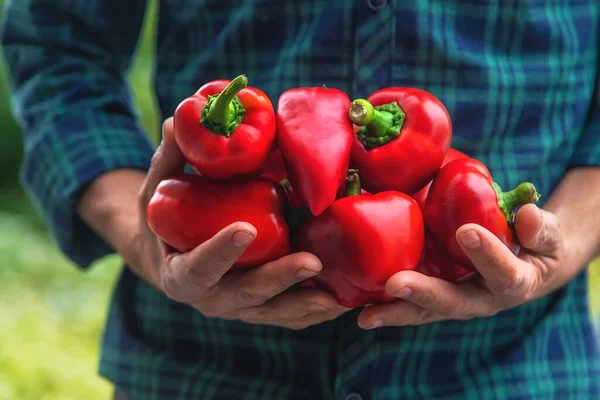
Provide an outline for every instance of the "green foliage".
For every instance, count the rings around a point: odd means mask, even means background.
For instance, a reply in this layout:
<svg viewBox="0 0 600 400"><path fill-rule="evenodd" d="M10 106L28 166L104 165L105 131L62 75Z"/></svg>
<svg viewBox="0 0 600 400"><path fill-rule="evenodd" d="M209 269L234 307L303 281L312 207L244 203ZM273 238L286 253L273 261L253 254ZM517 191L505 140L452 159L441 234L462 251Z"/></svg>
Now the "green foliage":
<svg viewBox="0 0 600 400"><path fill-rule="evenodd" d="M0 342L0 399L28 400L48 399L75 400L86 399L93 400L108 399L112 390L111 386L97 375L98 346L106 316L106 312L111 290L120 266L119 257L108 257L95 264L88 273L84 273L62 256L45 232L35 228L27 219L0 211L0 281L4 283L0 295L0 324L3 333Z"/></svg>
<svg viewBox="0 0 600 400"><path fill-rule="evenodd" d="M11 114L9 87L4 68L0 69L0 190L0 280L3 284L0 294L0 325L2 332L0 339L0 400L106 400L112 397L112 386L97 374L99 347L112 288L121 267L120 257L112 256L97 262L87 271L80 270L61 254L48 234L43 223L19 185L18 176L22 153L21 133ZM161 116L157 112L151 83L154 55L154 29L157 13L157 1L152 0L139 46L128 79L143 126L154 140L158 141Z"/></svg>

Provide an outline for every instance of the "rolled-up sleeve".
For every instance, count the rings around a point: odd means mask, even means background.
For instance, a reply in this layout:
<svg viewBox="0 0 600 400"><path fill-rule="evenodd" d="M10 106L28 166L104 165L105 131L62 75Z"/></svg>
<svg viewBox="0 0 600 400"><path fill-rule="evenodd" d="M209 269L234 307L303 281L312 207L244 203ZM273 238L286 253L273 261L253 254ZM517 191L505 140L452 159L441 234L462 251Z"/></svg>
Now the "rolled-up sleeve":
<svg viewBox="0 0 600 400"><path fill-rule="evenodd" d="M600 62L599 65L599 71L597 72L595 89L591 107L584 127L583 133L577 144L569 165L571 167L581 167L600 166Z"/></svg>
<svg viewBox="0 0 600 400"><path fill-rule="evenodd" d="M123 168L148 169L154 147L139 123L125 78L140 32L146 5L146 0L130 0L126 2L113 0L20 0L7 3L2 31L3 50L13 92L12 102L14 113L23 130L24 152L21 175L24 186L50 226L53 235L62 251L78 265L84 268L98 258L112 252L107 244L77 216L76 207L83 190L92 180L107 171Z"/></svg>

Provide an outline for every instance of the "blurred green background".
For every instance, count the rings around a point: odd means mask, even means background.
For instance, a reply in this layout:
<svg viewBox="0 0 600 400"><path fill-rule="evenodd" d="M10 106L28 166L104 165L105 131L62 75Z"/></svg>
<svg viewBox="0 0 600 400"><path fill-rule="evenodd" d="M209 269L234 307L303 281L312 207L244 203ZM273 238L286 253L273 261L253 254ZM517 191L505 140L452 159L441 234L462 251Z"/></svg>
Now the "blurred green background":
<svg viewBox="0 0 600 400"><path fill-rule="evenodd" d="M121 265L121 260L115 255L99 261L87 272L83 272L68 261L56 248L44 225L19 185L18 176L22 153L20 132L11 114L8 83L1 64L0 73L0 178L0 279L3 285L0 295L0 400L82 400L109 399L112 392L111 386L96 374L99 351L98 346L103 329L110 294ZM151 80L152 74L157 2L151 0L133 67L128 77L145 128L156 141L158 135L161 117L156 112ZM600 316L600 264L596 263L592 268L591 294L594 314Z"/></svg>
<svg viewBox="0 0 600 400"><path fill-rule="evenodd" d="M12 116L9 96L10 90L2 61L0 73L0 280L2 287L0 294L0 400L106 400L112 397L112 386L96 373L99 354L98 346L103 330L110 295L121 267L121 259L115 255L96 262L87 272L81 271L58 251L44 224L24 193L18 181L18 177L22 154L21 133ZM161 117L156 113L151 78L153 70L154 28L157 12L157 3L153 0L150 5L133 66L128 76L144 126L154 139L158 138ZM0 0L0 6L4 6L4 0Z"/></svg>

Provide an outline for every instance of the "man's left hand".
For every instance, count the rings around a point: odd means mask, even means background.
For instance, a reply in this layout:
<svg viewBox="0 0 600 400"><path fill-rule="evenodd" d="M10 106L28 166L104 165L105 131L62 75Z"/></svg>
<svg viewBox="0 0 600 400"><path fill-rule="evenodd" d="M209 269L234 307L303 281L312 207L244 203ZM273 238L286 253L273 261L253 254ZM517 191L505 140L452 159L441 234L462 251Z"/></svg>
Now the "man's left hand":
<svg viewBox="0 0 600 400"><path fill-rule="evenodd" d="M462 282L451 282L427 276L416 271L402 271L391 277L385 287L387 293L400 299L392 303L365 307L358 318L359 327L370 329L383 326L419 325L448 319L463 320L494 315L499 312L543 296L565 284L571 278L560 268L564 250L564 242L556 215L528 203L517 212L514 227L522 249L516 257L499 239L486 229L476 224L465 224L456 233L458 241L479 272L478 278Z"/></svg>

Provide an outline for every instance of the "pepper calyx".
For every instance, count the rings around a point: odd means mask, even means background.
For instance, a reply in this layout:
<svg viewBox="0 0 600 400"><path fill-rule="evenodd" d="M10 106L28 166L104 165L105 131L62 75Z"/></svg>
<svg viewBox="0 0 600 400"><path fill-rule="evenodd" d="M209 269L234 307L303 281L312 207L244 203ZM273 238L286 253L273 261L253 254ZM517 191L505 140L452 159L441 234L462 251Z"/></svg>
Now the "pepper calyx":
<svg viewBox="0 0 600 400"><path fill-rule="evenodd" d="M352 123L360 127L357 132L360 141L367 150L382 146L394 140L399 136L404 125L406 115L396 102L386 104L378 106L373 106L367 99L356 99L351 104L349 111L349 117Z"/></svg>
<svg viewBox="0 0 600 400"><path fill-rule="evenodd" d="M541 194L537 192L535 186L529 182L524 182L520 184L515 188L506 192L502 191L500 185L493 181L492 185L497 195L498 200L498 204L510 226L513 224L512 216L514 211L517 207L522 205L536 202L541 198Z"/></svg>
<svg viewBox="0 0 600 400"><path fill-rule="evenodd" d="M244 75L240 75L230 82L226 88L220 93L215 95L209 96L203 110L200 122L209 130L215 133L229 138L234 131L238 128L241 123L246 111L241 101L237 96L237 93L246 87L248 83L248 78Z"/></svg>

